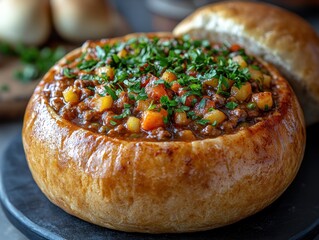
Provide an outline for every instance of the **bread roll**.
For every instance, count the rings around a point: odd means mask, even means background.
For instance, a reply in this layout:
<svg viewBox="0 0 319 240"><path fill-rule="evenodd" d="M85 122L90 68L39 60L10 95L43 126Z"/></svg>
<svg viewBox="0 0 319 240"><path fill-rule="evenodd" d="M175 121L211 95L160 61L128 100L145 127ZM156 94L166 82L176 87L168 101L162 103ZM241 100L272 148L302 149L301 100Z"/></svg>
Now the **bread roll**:
<svg viewBox="0 0 319 240"><path fill-rule="evenodd" d="M121 20L115 10L110 8L110 5L104 0L67 0L69 1L61 0L51 0L51 3L54 25L60 36L67 40L75 42L82 42L89 39L95 39L108 37L116 35Z"/></svg>
<svg viewBox="0 0 319 240"><path fill-rule="evenodd" d="M304 20L296 15L278 7L262 3L250 2L235 2L225 2L213 4L200 8L176 26L173 32L177 35L189 34L194 37L199 38L205 38L215 41L234 43L238 43L243 46L251 53L260 56L268 62L274 64L289 81L297 95L305 115L306 121L308 125L319 121L319 37L309 24Z"/></svg>
<svg viewBox="0 0 319 240"><path fill-rule="evenodd" d="M174 139L157 141L144 138L128 139L120 135L116 137L81 127L79 118L76 123L67 119L68 112L62 115L51 102L59 96L56 87L70 88L78 77L66 76L83 72L76 70L77 63L72 61L81 61L80 56L87 51L95 57L96 46L130 40L138 35L134 34L122 38L110 39L89 43L70 53L46 74L36 89L27 107L23 127L23 144L30 169L37 184L47 197L55 204L71 214L98 225L114 229L127 231L157 233L170 232L188 232L211 229L233 223L255 213L268 205L278 198L294 179L302 160L305 147L305 129L303 115L296 97L288 83L271 65L264 63L272 78L276 93L276 110L267 114L260 122L242 128L238 131L212 138L189 140ZM147 37L172 38L170 34L152 34ZM63 67L70 67L65 76L61 74ZM70 111L70 114L83 114Z"/></svg>
<svg viewBox="0 0 319 240"><path fill-rule="evenodd" d="M40 45L47 41L51 31L49 3L48 0L2 0L0 3L0 41L4 41L9 43L14 44L20 43L28 45Z"/></svg>

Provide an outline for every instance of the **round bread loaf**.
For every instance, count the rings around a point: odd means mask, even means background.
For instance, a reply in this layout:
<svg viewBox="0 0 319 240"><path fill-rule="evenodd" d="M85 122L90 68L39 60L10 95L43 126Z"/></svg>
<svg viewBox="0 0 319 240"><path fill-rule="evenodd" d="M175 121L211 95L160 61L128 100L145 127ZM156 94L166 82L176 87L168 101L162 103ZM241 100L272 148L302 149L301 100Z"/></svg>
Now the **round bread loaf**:
<svg viewBox="0 0 319 240"><path fill-rule="evenodd" d="M114 36L122 31L123 32L127 32L127 27L116 11L112 9L108 1L102 0L97 0L93 1L89 0L70 0L66 1L62 0L50 0L52 9L53 21L55 27L60 36L67 40L74 42L82 42L88 39L96 39Z"/></svg>
<svg viewBox="0 0 319 240"><path fill-rule="evenodd" d="M48 0L31 0L27 1L21 0L13 0L9 1L0 1L0 41L4 41L13 44L40 45L44 43L49 37L51 32L51 28L50 13L49 4Z"/></svg>
<svg viewBox="0 0 319 240"><path fill-rule="evenodd" d="M62 81L60 77L54 78L55 74L61 72L61 66L79 58L85 50L86 46L71 52L46 74L36 89L26 109L22 135L27 160L34 179L42 191L52 202L71 214L92 223L109 228L127 231L156 233L171 232L188 232L211 229L236 222L261 210L278 198L294 179L302 160L305 146L305 128L303 115L295 95L288 83L272 65L264 63L272 77L278 96L275 111L259 122L235 132L214 138L198 139L191 141L176 140L170 141L150 141L143 139L126 139L109 136L83 128L59 115L52 107L46 92L53 81ZM138 35L130 35L125 37L102 41L103 44L132 39ZM152 34L148 37L171 38L169 34Z"/></svg>
<svg viewBox="0 0 319 240"><path fill-rule="evenodd" d="M308 125L319 121L319 38L315 31L306 21L294 14L278 7L263 3L230 1L208 5L199 9L178 24L172 32L176 35L190 34L192 37L199 38L208 39L219 42L238 43L243 46L249 52L275 65L291 84L300 102L305 115L306 122Z"/></svg>

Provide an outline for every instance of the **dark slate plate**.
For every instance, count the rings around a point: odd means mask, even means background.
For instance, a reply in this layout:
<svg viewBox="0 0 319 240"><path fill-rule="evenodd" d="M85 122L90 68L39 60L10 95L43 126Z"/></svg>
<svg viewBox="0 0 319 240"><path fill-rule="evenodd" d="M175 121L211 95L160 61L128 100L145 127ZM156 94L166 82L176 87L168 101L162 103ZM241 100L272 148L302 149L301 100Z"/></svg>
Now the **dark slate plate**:
<svg viewBox="0 0 319 240"><path fill-rule="evenodd" d="M270 239L274 240L291 239L311 239L319 234L319 146L318 142L319 130L319 123L307 129L308 134L306 151L303 164L295 180L283 195L269 207L255 215L230 226L203 232L183 234L166 234L156 235L120 232L99 227L83 221L68 214L49 202L39 189L33 180L28 168L22 146L21 137L17 136L6 151L2 160L0 183L1 203L8 218L18 229L31 239L107 239L111 240L120 239L148 239L152 240L175 239L203 240L208 239Z"/></svg>

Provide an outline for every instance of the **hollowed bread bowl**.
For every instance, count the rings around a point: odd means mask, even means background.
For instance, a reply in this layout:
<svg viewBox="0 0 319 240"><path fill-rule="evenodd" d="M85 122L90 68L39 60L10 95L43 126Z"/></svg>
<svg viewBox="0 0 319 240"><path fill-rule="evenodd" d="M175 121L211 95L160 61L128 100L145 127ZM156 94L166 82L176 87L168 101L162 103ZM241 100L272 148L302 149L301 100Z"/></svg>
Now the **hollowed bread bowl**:
<svg viewBox="0 0 319 240"><path fill-rule="evenodd" d="M305 127L303 115L296 97L289 84L272 65L264 63L273 77L279 93L277 110L262 121L232 134L226 134L218 137L192 141L130 141L110 137L84 129L62 118L52 109L43 93L44 85L53 80L53 75L56 68L65 61L71 60L81 55L82 49L80 48L71 52L46 74L35 90L26 110L23 128L23 143L29 167L35 180L39 187L49 200L69 213L86 221L108 228L126 231L156 233L190 232L210 229L233 223L253 214L266 207L281 195L296 176L303 157L305 145ZM133 34L122 38L111 39L110 41L127 40L137 35ZM158 34L159 37L172 35L168 34Z"/></svg>

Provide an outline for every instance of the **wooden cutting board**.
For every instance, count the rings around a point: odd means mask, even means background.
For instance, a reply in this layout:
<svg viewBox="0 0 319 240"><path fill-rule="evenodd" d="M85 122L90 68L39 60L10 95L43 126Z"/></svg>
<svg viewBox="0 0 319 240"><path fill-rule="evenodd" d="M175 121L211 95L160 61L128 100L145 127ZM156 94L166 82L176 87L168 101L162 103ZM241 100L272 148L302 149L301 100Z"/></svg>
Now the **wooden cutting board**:
<svg viewBox="0 0 319 240"><path fill-rule="evenodd" d="M21 81L17 80L14 76L15 71L21 68L22 66L18 58L14 57L9 57L1 55L0 58L0 120L5 120L17 118L22 117L26 106L29 99L33 92L35 87L39 80L31 81L24 83Z"/></svg>

